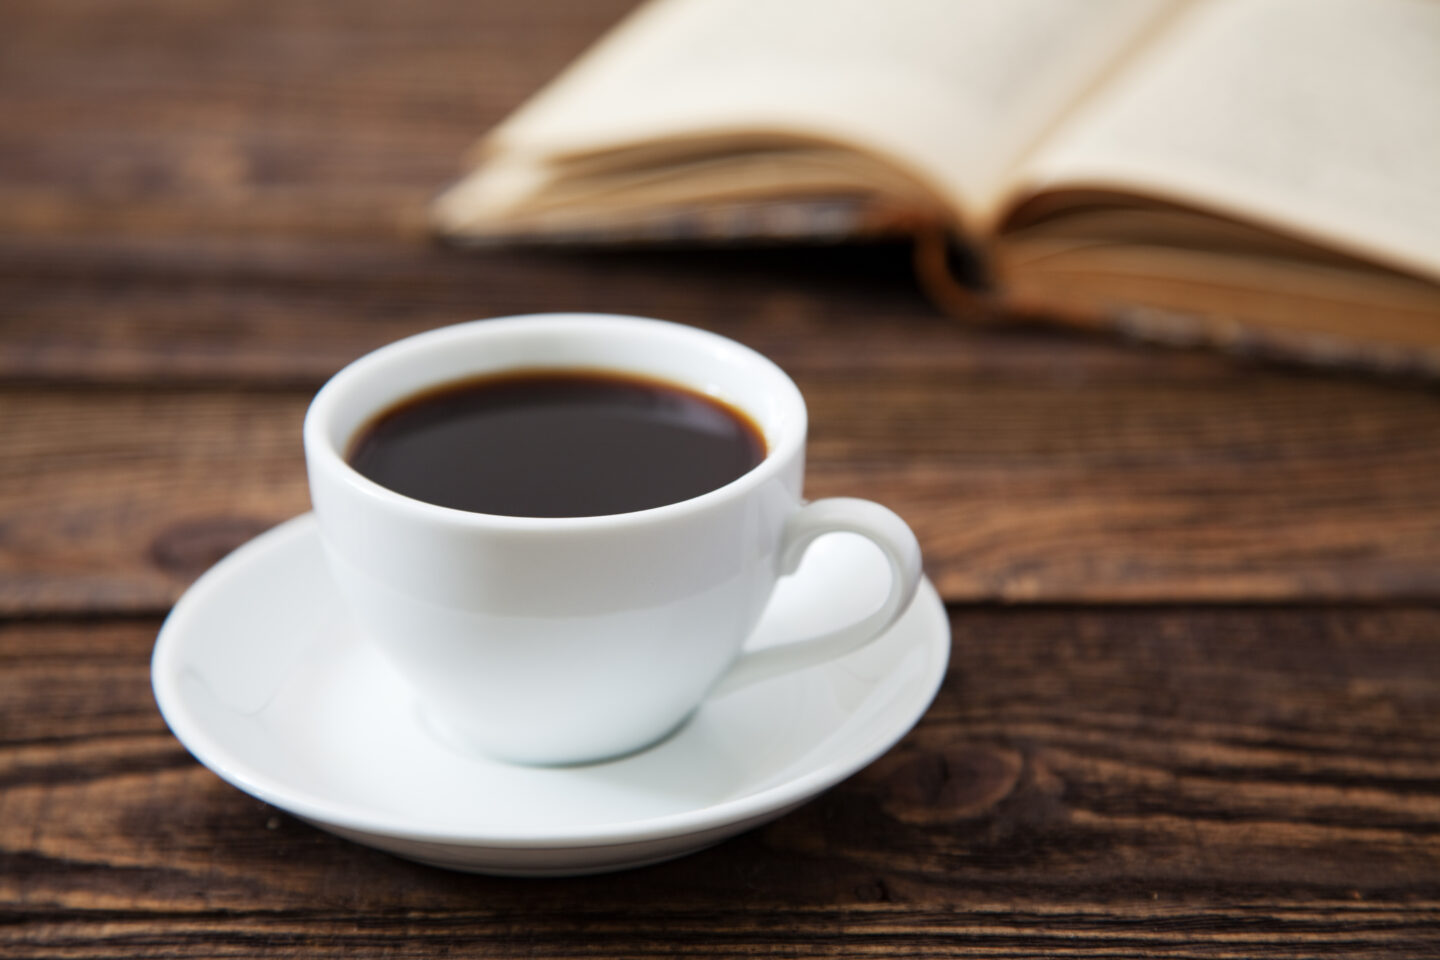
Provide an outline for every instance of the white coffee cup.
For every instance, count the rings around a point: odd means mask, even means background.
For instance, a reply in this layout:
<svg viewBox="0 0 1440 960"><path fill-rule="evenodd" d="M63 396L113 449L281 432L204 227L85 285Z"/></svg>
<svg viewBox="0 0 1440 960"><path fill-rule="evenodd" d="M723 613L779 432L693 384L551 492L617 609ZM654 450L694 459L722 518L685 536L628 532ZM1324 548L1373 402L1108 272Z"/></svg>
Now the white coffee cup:
<svg viewBox="0 0 1440 960"><path fill-rule="evenodd" d="M304 423L304 443L312 498L329 565L359 631L371 638L415 691L424 710L451 738L489 756L529 764L581 763L622 755L656 742L683 723L703 700L763 678L842 656L881 634L909 606L922 572L915 536L894 513L869 501L841 498L806 503L801 496L808 413L797 387L774 363L747 347L702 330L656 320L589 314L555 314L477 321L423 333L379 349L344 368L316 395ZM729 484L683 502L625 514L557 519L479 514L417 501L372 482L346 463L347 446L375 415L424 390L493 372L571 368L639 374L709 394L745 412L761 428L768 452L759 465ZM858 622L827 635L753 651L742 650L780 577L796 571L808 544L834 530L859 533L878 545L889 561L892 583L882 606Z"/></svg>

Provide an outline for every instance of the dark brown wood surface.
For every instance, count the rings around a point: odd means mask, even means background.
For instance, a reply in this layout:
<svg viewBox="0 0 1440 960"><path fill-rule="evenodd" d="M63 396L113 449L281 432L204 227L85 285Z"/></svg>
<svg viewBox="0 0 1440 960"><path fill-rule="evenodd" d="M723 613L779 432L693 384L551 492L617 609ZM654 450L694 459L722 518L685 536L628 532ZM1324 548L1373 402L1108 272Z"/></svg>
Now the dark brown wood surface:
<svg viewBox="0 0 1440 960"><path fill-rule="evenodd" d="M1016 325L972 329L940 315L915 291L905 249L640 254L460 253L428 242L424 202L458 170L464 149L624 12L626 1L235 2L175 0L11 0L0 19L0 769L0 956L1169 956L1440 956L1440 397L1433 387L1299 371ZM792 815L694 857L604 878L525 882L452 874L404 862L321 833L227 786L192 760L167 731L149 695L148 657L161 616L197 574L253 534L308 507L298 429L309 395L347 360L406 333L475 317L572 308L659 316L718 330L765 351L793 373L812 405L809 493L863 495L891 504L915 525L956 634L950 673L930 714L888 756Z"/></svg>

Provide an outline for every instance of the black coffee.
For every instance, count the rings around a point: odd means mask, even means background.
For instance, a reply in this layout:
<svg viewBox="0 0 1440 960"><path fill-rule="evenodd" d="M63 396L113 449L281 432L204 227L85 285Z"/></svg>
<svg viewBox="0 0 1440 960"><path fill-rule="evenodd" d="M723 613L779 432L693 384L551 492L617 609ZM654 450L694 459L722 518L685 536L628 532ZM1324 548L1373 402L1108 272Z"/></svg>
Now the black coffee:
<svg viewBox="0 0 1440 960"><path fill-rule="evenodd" d="M624 513L679 502L721 487L756 467L766 453L759 429L741 411L679 386L640 377L596 371L526 371L462 381L414 396L381 413L356 435L348 460L365 477L400 494L430 503L480 513L533 517L577 517Z"/></svg>

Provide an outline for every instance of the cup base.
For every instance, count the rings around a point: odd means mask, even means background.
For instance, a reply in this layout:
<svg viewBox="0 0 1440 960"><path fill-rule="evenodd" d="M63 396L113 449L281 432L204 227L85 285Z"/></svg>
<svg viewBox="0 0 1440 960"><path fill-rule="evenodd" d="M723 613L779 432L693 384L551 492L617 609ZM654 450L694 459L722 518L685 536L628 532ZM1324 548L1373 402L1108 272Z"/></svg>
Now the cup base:
<svg viewBox="0 0 1440 960"><path fill-rule="evenodd" d="M689 724L695 714L693 710L674 725L655 738L647 740L640 745L594 755L573 756L568 754L540 755L532 753L498 750L465 733L461 728L418 699L414 705L414 712L422 729L436 742L452 752L466 758L496 761L522 767L559 768L591 766L622 760L650 750L673 738Z"/></svg>

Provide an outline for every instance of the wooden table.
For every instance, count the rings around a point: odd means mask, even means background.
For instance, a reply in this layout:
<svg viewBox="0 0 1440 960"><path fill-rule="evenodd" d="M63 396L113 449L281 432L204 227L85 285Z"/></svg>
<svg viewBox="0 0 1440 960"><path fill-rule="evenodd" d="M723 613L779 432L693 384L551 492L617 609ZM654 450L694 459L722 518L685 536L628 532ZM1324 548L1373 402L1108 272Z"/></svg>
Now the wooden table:
<svg viewBox="0 0 1440 960"><path fill-rule="evenodd" d="M0 36L0 951L6 957L237 956L1328 956L1440 954L1440 400L1433 387L1324 375L1020 326L974 329L938 315L916 292L902 250L637 254L454 253L426 241L422 206L457 170L462 150L617 18L625 1L11 0ZM148 658L160 619L191 580L236 544L308 507L298 429L312 391L351 357L413 331L480 316L576 308L660 316L720 331L767 352L795 376L812 403L811 495L850 494L886 501L914 523L954 627L951 672L927 717L885 758L791 815L697 856L591 880L521 881L459 875L414 865L326 835L227 786L188 756L162 723L149 693Z"/></svg>

